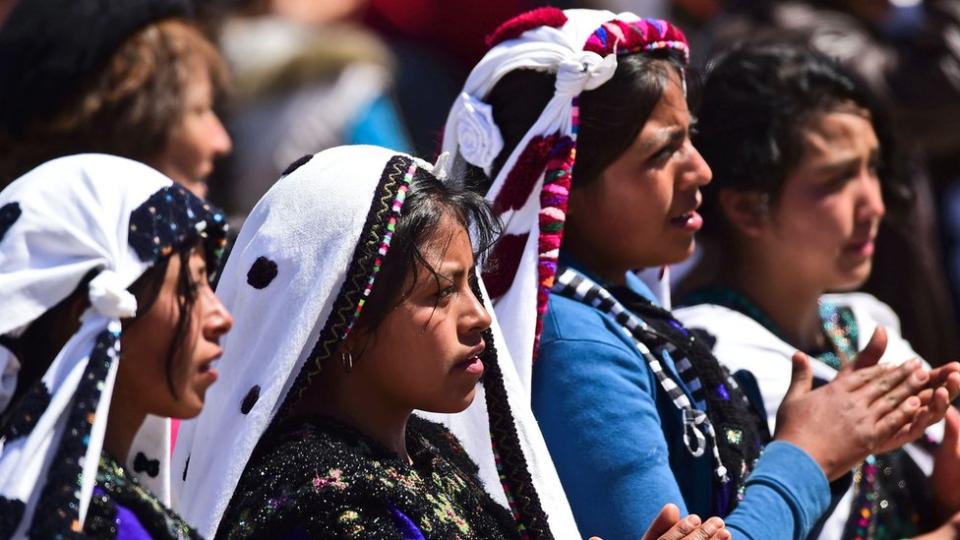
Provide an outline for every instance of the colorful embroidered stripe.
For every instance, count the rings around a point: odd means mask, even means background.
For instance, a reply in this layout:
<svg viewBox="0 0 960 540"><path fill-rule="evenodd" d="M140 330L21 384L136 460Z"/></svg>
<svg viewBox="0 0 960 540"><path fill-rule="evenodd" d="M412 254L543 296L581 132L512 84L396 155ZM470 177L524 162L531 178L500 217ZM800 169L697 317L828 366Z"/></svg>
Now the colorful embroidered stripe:
<svg viewBox="0 0 960 540"><path fill-rule="evenodd" d="M353 315L344 333L344 339L348 336L362 313L363 308L372 291L376 278L389 249L398 219L401 213L412 178L417 168L416 164L412 164L404 176L400 187L391 207L391 212L379 245L377 255L373 267Z"/></svg>

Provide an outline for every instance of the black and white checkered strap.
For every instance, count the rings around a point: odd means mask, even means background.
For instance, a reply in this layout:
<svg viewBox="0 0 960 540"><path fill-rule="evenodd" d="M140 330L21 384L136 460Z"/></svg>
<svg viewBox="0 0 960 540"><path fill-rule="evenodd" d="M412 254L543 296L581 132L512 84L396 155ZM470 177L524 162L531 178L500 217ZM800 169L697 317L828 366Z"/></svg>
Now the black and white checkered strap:
<svg viewBox="0 0 960 540"><path fill-rule="evenodd" d="M640 352L663 389L681 412L684 425L684 443L690 454L697 458L703 454L709 437L714 458L717 464L715 471L724 483L728 480L727 470L721 461L714 428L705 412L694 407L689 398L663 367L659 359L644 342L647 341L661 341L648 324L628 310L605 289L575 270L568 268L561 268L557 275L552 291L565 297L573 299L602 311L614 319ZM678 365L678 369L689 372L685 380L694 377L692 365L686 360L684 366Z"/></svg>

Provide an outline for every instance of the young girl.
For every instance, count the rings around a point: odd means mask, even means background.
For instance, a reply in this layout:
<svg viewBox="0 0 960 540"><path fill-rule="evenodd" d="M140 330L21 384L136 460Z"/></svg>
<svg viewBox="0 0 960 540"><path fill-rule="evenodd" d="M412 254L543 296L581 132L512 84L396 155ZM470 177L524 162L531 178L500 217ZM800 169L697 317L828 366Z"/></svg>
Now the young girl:
<svg viewBox="0 0 960 540"><path fill-rule="evenodd" d="M709 283L687 297L694 307L677 310L677 318L714 336L713 353L732 370L748 370L757 380L771 429L790 382L790 357L799 348L814 358L814 376L828 382L859 353L878 324L887 327L889 343L883 361L898 364L918 356L898 333L899 321L889 307L864 293L824 294L857 288L869 277L877 230L885 213L883 153L871 107L861 88L832 61L805 49L783 45L755 45L731 51L716 62L707 78L697 143L712 164L717 178L706 192L704 207L711 218L706 230L709 264L717 269ZM952 412L947 423L949 443L936 453L934 481L929 484L918 464L931 460L918 448L870 457L854 471L853 484L824 525L822 538L899 538L925 531L960 510L960 503L953 483L960 473L956 418ZM955 537L952 524L941 531ZM909 455L920 453L917 463Z"/></svg>
<svg viewBox="0 0 960 540"><path fill-rule="evenodd" d="M873 449L897 447L944 413L949 395L956 395L960 379L950 379L949 391L941 387L960 364L929 375L912 362L896 370L875 367L856 373L849 367L832 385L810 392L807 359L798 356L793 386L773 442L736 381L727 375L705 345L671 316L629 270L680 262L693 252L693 235L700 227L699 188L710 181L711 171L689 141L690 117L685 100L684 68L688 50L682 33L667 22L608 12L549 8L524 14L504 24L491 38L491 49L472 71L445 127L444 149L457 156L453 169L471 172L505 224L505 235L492 254L497 270L485 277L512 356L531 382L533 405L580 528L612 538L630 538L667 501L696 512L727 516L728 527L748 538L803 538L831 501L827 481L840 477ZM875 349L865 354L861 364L875 362L882 345L880 335ZM939 389L920 393L928 384Z"/></svg>
<svg viewBox="0 0 960 540"><path fill-rule="evenodd" d="M474 252L488 248L497 229L481 197L445 186L413 158L378 147L334 148L296 162L259 203L244 226L218 289L237 316L237 333L225 343L226 351L220 367L226 380L212 393L205 413L184 427L175 455L180 508L209 535L224 538L551 538L551 533L525 468L504 464L502 482L513 498L510 510L495 503L477 477L475 466L448 430L411 414L416 409L444 413L461 412L473 400L482 376L488 401L514 425L497 392L499 373L490 316L482 302L474 273ZM504 458L518 459L516 436L494 422L490 427L492 441ZM722 523L713 521L708 536L721 532Z"/></svg>
<svg viewBox="0 0 960 540"><path fill-rule="evenodd" d="M0 462L0 537L58 538L83 534L98 538L193 538L197 534L162 504L168 499L169 417L187 418L199 414L207 390L218 376L211 365L220 354L219 338L231 328L232 319L209 287L208 276L216 271L226 232L222 214L151 168L122 158L102 155L80 155L51 161L31 171L0 192L0 356L13 394L2 415L2 446ZM143 487L134 476L139 474L157 494Z"/></svg>

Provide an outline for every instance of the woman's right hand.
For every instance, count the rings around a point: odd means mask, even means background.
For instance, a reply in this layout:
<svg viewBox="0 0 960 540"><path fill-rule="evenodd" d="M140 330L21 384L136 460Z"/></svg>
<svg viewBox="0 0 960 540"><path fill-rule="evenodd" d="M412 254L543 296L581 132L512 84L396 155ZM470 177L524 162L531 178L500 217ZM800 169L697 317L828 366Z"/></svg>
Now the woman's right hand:
<svg viewBox="0 0 960 540"><path fill-rule="evenodd" d="M649 527L641 540L729 540L732 536L724 527L723 519L713 516L703 523L697 515L692 514L681 520L678 506L671 504L666 504L661 510ZM598 537L591 537L591 540L602 540Z"/></svg>
<svg viewBox="0 0 960 540"><path fill-rule="evenodd" d="M793 374L789 390L778 411L775 439L793 443L808 453L821 467L830 481L841 477L870 454L890 450L917 438L927 426L943 418L950 401L960 393L960 364L954 362L928 373L916 359L897 366L877 364L886 347L886 332L879 327L856 361L844 367L832 382L812 391L812 376L809 357L799 352L793 356Z"/></svg>

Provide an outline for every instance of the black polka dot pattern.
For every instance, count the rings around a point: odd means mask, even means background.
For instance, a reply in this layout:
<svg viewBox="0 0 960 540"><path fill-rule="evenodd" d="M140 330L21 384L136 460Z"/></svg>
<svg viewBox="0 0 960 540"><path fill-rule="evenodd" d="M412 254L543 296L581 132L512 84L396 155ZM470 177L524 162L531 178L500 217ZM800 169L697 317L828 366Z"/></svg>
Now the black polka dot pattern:
<svg viewBox="0 0 960 540"><path fill-rule="evenodd" d="M144 472L152 478L158 477L159 471L159 459L150 459L142 452L138 452L135 457L134 464L134 471L139 473Z"/></svg>
<svg viewBox="0 0 960 540"><path fill-rule="evenodd" d="M278 266L275 262L263 256L259 256L256 260L248 272L247 277L248 284L257 289L262 289L268 286L278 274Z"/></svg>
<svg viewBox="0 0 960 540"><path fill-rule="evenodd" d="M286 176L293 172L301 166L305 164L311 160L313 156L312 154L302 156L293 162L282 172L281 176Z"/></svg>
<svg viewBox="0 0 960 540"><path fill-rule="evenodd" d="M2 240L5 234L22 213L18 202L11 202L0 207L0 240Z"/></svg>
<svg viewBox="0 0 960 540"><path fill-rule="evenodd" d="M246 415L251 411L253 407L259 399L260 389L259 385L254 385L250 390L245 397L241 405L241 412Z"/></svg>

